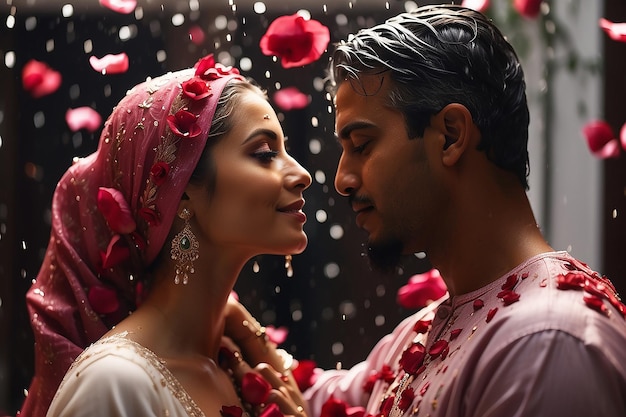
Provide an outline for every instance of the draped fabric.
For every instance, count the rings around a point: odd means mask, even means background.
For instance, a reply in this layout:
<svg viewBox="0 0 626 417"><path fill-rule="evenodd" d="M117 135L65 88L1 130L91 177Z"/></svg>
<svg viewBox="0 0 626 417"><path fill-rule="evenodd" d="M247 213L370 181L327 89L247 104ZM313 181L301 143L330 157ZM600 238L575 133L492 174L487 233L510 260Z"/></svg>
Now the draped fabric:
<svg viewBox="0 0 626 417"><path fill-rule="evenodd" d="M180 199L204 148L220 94L227 83L234 79L242 79L237 70L221 66L209 55L198 62L195 67L150 79L128 91L105 123L96 152L75 162L59 181L53 197L51 235L43 263L36 280L27 293L27 304L35 337L35 374L21 412L25 416L36 417L45 415L56 389L71 364L82 351L135 309L137 300L141 295L145 268L154 261L164 244L177 211Z"/></svg>

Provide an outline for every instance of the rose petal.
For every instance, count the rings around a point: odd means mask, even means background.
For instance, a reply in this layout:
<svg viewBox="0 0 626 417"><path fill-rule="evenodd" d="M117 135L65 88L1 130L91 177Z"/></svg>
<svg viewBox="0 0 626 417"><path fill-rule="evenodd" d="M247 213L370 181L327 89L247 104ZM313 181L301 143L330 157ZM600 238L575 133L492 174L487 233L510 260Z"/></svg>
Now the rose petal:
<svg viewBox="0 0 626 417"><path fill-rule="evenodd" d="M582 298L587 306L603 314L608 316L609 313L608 309L604 303L602 299L594 295L586 295Z"/></svg>
<svg viewBox="0 0 626 417"><path fill-rule="evenodd" d="M495 307L495 308L489 310L486 318L486 322L489 323L493 318L497 312L498 308L499 307Z"/></svg>
<svg viewBox="0 0 626 417"><path fill-rule="evenodd" d="M259 417L284 417L284 416L276 403L272 403L266 407L259 415Z"/></svg>
<svg viewBox="0 0 626 417"><path fill-rule="evenodd" d="M419 309L440 298L445 294L447 290L446 286L437 269L433 269L425 273L415 275L409 278L407 285L403 286L398 290L396 299L398 304L403 307L409 309Z"/></svg>
<svg viewBox="0 0 626 417"><path fill-rule="evenodd" d="M52 69L45 63L34 60L29 60L24 66L22 70L22 80L23 88L30 93L32 97L39 98L52 93L58 89L62 82L62 78L60 73Z"/></svg>
<svg viewBox="0 0 626 417"><path fill-rule="evenodd" d="M113 289L98 285L89 288L87 297L92 308L97 314L109 314L115 312L119 307L119 302L117 294Z"/></svg>
<svg viewBox="0 0 626 417"><path fill-rule="evenodd" d="M134 11L137 5L137 0L99 0L99 4L114 11L123 14L128 14Z"/></svg>
<svg viewBox="0 0 626 417"><path fill-rule="evenodd" d="M293 370L292 368L292 374L300 390L303 391L312 386L315 382L317 378L318 374L316 371L317 365L315 361L311 360L301 359L303 360L298 360L297 365Z"/></svg>
<svg viewBox="0 0 626 417"><path fill-rule="evenodd" d="M136 228L136 224L132 215L130 208L123 195L119 190L112 188L100 187L98 192L97 201L98 210L100 211L109 226L115 233L126 234L133 232Z"/></svg>
<svg viewBox="0 0 626 417"><path fill-rule="evenodd" d="M240 407L236 406L222 406L220 413L222 417L240 417L243 415L243 411Z"/></svg>
<svg viewBox="0 0 626 417"><path fill-rule="evenodd" d="M620 140L622 148L622 149L626 151L626 123L625 123L620 130Z"/></svg>
<svg viewBox="0 0 626 417"><path fill-rule="evenodd" d="M102 118L99 113L90 107L85 106L72 109L68 109L65 116L66 122L71 130L74 131L85 129L89 132L94 132L102 125Z"/></svg>
<svg viewBox="0 0 626 417"><path fill-rule="evenodd" d="M295 87L286 87L276 92L273 97L274 101L279 108L285 111L288 111L294 109L301 109L305 107L309 104L309 96L301 92Z"/></svg>
<svg viewBox="0 0 626 417"><path fill-rule="evenodd" d="M582 129L582 132L587 141L587 144L590 150L594 153L599 151L609 142L615 138L611 126L606 122L602 120L594 120L585 124Z"/></svg>
<svg viewBox="0 0 626 417"><path fill-rule="evenodd" d="M113 267L126 260L130 257L130 249L126 245L124 240L122 240L120 235L116 234L112 238L108 245L106 252L101 252L102 270L105 270Z"/></svg>
<svg viewBox="0 0 626 417"><path fill-rule="evenodd" d="M273 387L267 381L255 372L248 372L242 377L241 388L241 392L243 400L253 405L258 405L266 402Z"/></svg>
<svg viewBox="0 0 626 417"><path fill-rule="evenodd" d="M192 43L196 45L200 45L204 42L205 38L205 35L203 30L200 26L196 25L193 26L189 28L189 37Z"/></svg>
<svg viewBox="0 0 626 417"><path fill-rule="evenodd" d="M479 12L483 12L488 8L490 4L490 0L463 0L462 2L462 6L468 8L475 10Z"/></svg>
<svg viewBox="0 0 626 417"><path fill-rule="evenodd" d="M403 352L399 361L400 366L402 367L404 371L410 374L414 374L418 372L423 363L426 354L424 346L420 343L414 343Z"/></svg>
<svg viewBox="0 0 626 417"><path fill-rule="evenodd" d="M286 339L289 332L287 328L283 326L276 328L273 326L269 325L265 327L267 336L270 341L278 345L284 343Z"/></svg>
<svg viewBox="0 0 626 417"><path fill-rule="evenodd" d="M484 307L484 301L480 299L475 299L473 303L473 307L474 311L480 310L480 309Z"/></svg>
<svg viewBox="0 0 626 417"><path fill-rule="evenodd" d="M416 333L421 334L425 333L429 330L432 323L432 320L421 320L417 321L412 330L416 332Z"/></svg>
<svg viewBox="0 0 626 417"><path fill-rule="evenodd" d="M446 340L440 339L433 343L433 344L429 350L429 354L432 358L436 358L448 347L448 343Z"/></svg>
<svg viewBox="0 0 626 417"><path fill-rule="evenodd" d="M617 139L613 139L608 142L598 151L593 153L594 156L600 159L604 159L615 158L619 157L620 153L620 144Z"/></svg>
<svg viewBox="0 0 626 417"><path fill-rule="evenodd" d="M527 18L533 18L537 17L540 11L540 7L543 0L514 0L513 5L520 15Z"/></svg>
<svg viewBox="0 0 626 417"><path fill-rule="evenodd" d="M330 33L328 28L317 21L313 20L306 20L301 16L297 14L279 17L272 22L261 39L260 44L262 52L266 55L274 55L281 58L281 65L285 68L297 67L311 63L318 59L324 52L330 40Z"/></svg>
<svg viewBox="0 0 626 417"><path fill-rule="evenodd" d="M599 18L599 25L609 37L613 40L621 42L626 42L626 23L615 23L608 20L604 18Z"/></svg>
<svg viewBox="0 0 626 417"><path fill-rule="evenodd" d="M89 57L89 62L93 69L103 74L114 74L123 73L127 71L129 67L129 61L128 57L125 52L118 54L108 54L100 58L93 56Z"/></svg>

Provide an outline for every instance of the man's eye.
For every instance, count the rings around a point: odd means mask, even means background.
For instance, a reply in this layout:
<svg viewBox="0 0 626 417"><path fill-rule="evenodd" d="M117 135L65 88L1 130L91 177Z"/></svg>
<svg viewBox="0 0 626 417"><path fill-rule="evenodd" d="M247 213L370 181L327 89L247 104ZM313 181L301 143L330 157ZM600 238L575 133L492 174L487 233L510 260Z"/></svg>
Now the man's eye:
<svg viewBox="0 0 626 417"><path fill-rule="evenodd" d="M355 153L363 153L367 146L369 145L370 141L368 141L358 146L354 146L353 151Z"/></svg>

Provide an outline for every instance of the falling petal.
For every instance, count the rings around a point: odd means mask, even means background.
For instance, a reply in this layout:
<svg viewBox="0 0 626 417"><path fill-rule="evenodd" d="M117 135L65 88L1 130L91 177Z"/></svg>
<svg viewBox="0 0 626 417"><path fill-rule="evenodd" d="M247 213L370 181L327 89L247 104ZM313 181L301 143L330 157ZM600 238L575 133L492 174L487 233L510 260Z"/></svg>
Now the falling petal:
<svg viewBox="0 0 626 417"><path fill-rule="evenodd" d="M593 152L594 156L600 159L617 158L620 154L620 145L618 139L612 139L603 146L599 151Z"/></svg>
<svg viewBox="0 0 626 417"><path fill-rule="evenodd" d="M620 140L622 148L626 151L626 122L622 127L620 131Z"/></svg>
<svg viewBox="0 0 626 417"><path fill-rule="evenodd" d="M430 271L410 277L408 283L399 289L397 293L397 303L401 306L408 309L419 309L429 304L429 303L442 297L447 291L446 285L437 269L431 269Z"/></svg>
<svg viewBox="0 0 626 417"><path fill-rule="evenodd" d="M128 57L125 52L118 54L108 54L101 58L98 58L94 56L90 56L89 62L93 69L104 74L112 74L123 73L127 71L129 66L129 61Z"/></svg>
<svg viewBox="0 0 626 417"><path fill-rule="evenodd" d="M96 131L101 125L102 119L99 113L90 107L85 106L73 109L68 109L66 113L65 118L70 130L77 131L81 129L85 129L90 132Z"/></svg>
<svg viewBox="0 0 626 417"><path fill-rule="evenodd" d="M524 17L529 18L536 18L539 14L542 0L514 0L513 5L517 12Z"/></svg>
<svg viewBox="0 0 626 417"><path fill-rule="evenodd" d="M599 151L609 142L615 138L611 126L606 122L602 120L595 120L589 122L582 127L582 132L587 141L587 145L593 154Z"/></svg>
<svg viewBox="0 0 626 417"><path fill-rule="evenodd" d="M285 68L289 68L301 66L314 62L324 53L330 40L330 32L328 28L317 21L311 19L307 20L298 14L279 17L272 22L263 36L260 41L260 46L264 55L274 55L281 58L281 65Z"/></svg>
<svg viewBox="0 0 626 417"><path fill-rule="evenodd" d="M22 81L24 89L30 93L32 97L39 98L52 93L56 91L61 84L62 78L60 73L50 68L46 63L34 60L30 60L23 68L22 73Z"/></svg>
<svg viewBox="0 0 626 417"><path fill-rule="evenodd" d="M189 30L189 37L192 43L197 44L195 45L200 45L204 42L205 38L205 35L203 30L200 26L196 25L193 25Z"/></svg>
<svg viewBox="0 0 626 417"><path fill-rule="evenodd" d="M626 23L614 23L604 18L600 18L599 23L600 26L608 36L612 39L616 41L622 42L626 42Z"/></svg>
<svg viewBox="0 0 626 417"><path fill-rule="evenodd" d="M463 0L462 2L462 6L468 8L475 10L479 12L483 12L488 8L490 4L490 0Z"/></svg>
<svg viewBox="0 0 626 417"><path fill-rule="evenodd" d="M301 109L305 107L309 104L309 96L301 92L295 87L287 87L278 91L274 94L273 99L277 106L284 111L288 111L294 109Z"/></svg>
<svg viewBox="0 0 626 417"><path fill-rule="evenodd" d="M269 340L275 344L279 345L285 342L288 334L288 329L283 326L277 328L273 326L269 325L265 327L267 336Z"/></svg>
<svg viewBox="0 0 626 417"><path fill-rule="evenodd" d="M98 2L103 6L109 9L122 14L128 14L134 11L137 5L137 0L101 0Z"/></svg>

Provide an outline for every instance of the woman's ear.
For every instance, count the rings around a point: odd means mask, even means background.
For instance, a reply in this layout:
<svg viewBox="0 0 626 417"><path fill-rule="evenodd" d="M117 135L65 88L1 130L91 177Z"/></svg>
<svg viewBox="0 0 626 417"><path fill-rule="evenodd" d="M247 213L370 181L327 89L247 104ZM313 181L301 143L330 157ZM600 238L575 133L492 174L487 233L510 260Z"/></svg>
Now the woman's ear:
<svg viewBox="0 0 626 417"><path fill-rule="evenodd" d="M446 106L438 113L434 116L436 125L440 133L444 138L443 144L442 161L444 165L449 166L456 164L463 154L473 141L472 138L476 131L471 114L467 108L463 105L458 103L451 103Z"/></svg>

